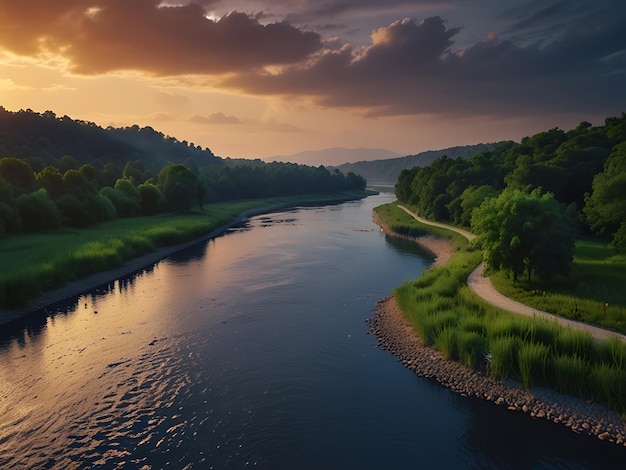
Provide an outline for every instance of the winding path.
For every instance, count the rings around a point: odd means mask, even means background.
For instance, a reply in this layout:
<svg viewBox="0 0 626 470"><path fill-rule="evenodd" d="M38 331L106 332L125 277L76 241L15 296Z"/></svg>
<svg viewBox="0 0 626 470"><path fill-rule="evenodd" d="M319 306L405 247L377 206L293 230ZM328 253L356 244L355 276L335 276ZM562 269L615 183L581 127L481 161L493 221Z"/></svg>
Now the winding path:
<svg viewBox="0 0 626 470"><path fill-rule="evenodd" d="M519 314L529 316L540 316L551 319L555 319L561 325L575 329L587 331L597 340L604 340L615 335L626 342L626 336L609 330L584 323L566 319L548 312L535 309L505 296L496 290L491 281L491 279L483 274L484 263L482 261L471 273L468 278L467 283L471 290L488 303L508 311ZM476 238L475 234L453 226L441 223L430 221L419 216L402 205L397 206L403 210L421 223L450 230L460 234L470 241Z"/></svg>

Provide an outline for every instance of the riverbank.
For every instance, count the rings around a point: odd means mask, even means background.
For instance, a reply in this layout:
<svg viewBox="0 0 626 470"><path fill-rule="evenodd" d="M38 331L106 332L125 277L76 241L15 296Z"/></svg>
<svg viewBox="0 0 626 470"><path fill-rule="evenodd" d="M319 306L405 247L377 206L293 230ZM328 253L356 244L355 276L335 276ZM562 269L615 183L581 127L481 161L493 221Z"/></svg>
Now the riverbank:
<svg viewBox="0 0 626 470"><path fill-rule="evenodd" d="M332 204L361 199L372 193L365 193L361 194L345 194L341 196L325 197L295 198L291 200L265 205L242 212L226 224L220 226L201 236L176 245L163 246L141 256L126 261L118 267L104 271L94 273L77 280L70 281L59 287L42 293L22 307L14 309L0 309L0 326L15 322L29 315L46 314L45 309L54 304L70 298L78 296L99 286L107 284L117 279L135 274L158 262L165 257L194 245L222 235L227 230L251 217L262 214L312 204Z"/></svg>
<svg viewBox="0 0 626 470"><path fill-rule="evenodd" d="M434 379L442 385L464 396L487 400L501 406L506 406L509 411L522 412L535 419L545 419L567 427L577 433L591 436L620 445L626 445L626 427L619 415L603 406L558 393L552 389L541 387L534 387L528 390L524 389L521 384L511 380L499 381L471 369L455 361L445 360L440 352L423 344L413 328L409 323L393 297L386 297L377 303L374 317L368 322L372 333L379 340L379 346L395 355L405 366L420 376ZM451 243L441 238L437 244L430 243L428 248L438 259L445 259L451 251ZM444 245L448 246L438 252L437 250ZM423 243L417 238L417 243Z"/></svg>

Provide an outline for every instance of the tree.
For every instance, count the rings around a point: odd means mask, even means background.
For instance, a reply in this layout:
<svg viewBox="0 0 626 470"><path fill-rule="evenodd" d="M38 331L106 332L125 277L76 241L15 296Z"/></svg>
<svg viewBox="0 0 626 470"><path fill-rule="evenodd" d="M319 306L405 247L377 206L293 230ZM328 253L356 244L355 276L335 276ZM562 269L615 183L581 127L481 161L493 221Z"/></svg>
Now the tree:
<svg viewBox="0 0 626 470"><path fill-rule="evenodd" d="M35 176L30 165L23 160L16 158L9 157L0 159L0 177L12 186L18 195L20 194L29 193L35 190L37 184Z"/></svg>
<svg viewBox="0 0 626 470"><path fill-rule="evenodd" d="M593 180L591 194L586 197L586 205L583 211L592 230L597 233L607 232L613 234L614 246L621 251L626 251L626 246L622 249L626 222L626 142L614 147L604 166L604 171L596 175Z"/></svg>
<svg viewBox="0 0 626 470"><path fill-rule="evenodd" d="M166 203L176 212L187 212L198 203L198 179L195 174L182 165L167 164L159 173L157 186L163 194Z"/></svg>
<svg viewBox="0 0 626 470"><path fill-rule="evenodd" d="M14 198L12 186L0 177L0 235L18 232L21 228L21 221L19 212Z"/></svg>
<svg viewBox="0 0 626 470"><path fill-rule="evenodd" d="M150 215L156 214L162 210L165 202L163 195L156 185L149 183L143 183L138 186L138 190L140 195L143 213Z"/></svg>
<svg viewBox="0 0 626 470"><path fill-rule="evenodd" d="M55 203L49 198L46 189L41 189L33 193L20 195L16 200L16 204L20 212L23 230L32 232L59 227L61 223L61 215Z"/></svg>
<svg viewBox="0 0 626 470"><path fill-rule="evenodd" d="M573 258L574 242L574 223L568 215L564 205L556 201L551 193L541 194L540 188L529 193L508 189L496 198L488 198L473 213L471 222L472 228L478 235L477 242L483 249L487 268L491 270L505 269L511 271L515 282L525 271L529 282L533 273L544 279L559 275L569 274Z"/></svg>
<svg viewBox="0 0 626 470"><path fill-rule="evenodd" d="M40 172L36 174L38 184L47 191L49 197L54 200L58 199L65 193L65 189L63 176L57 168L49 165Z"/></svg>
<svg viewBox="0 0 626 470"><path fill-rule="evenodd" d="M464 226L469 226L471 222L471 218L473 210L478 207L488 198L498 197L499 191L492 186L488 185L483 185L478 187L474 186L471 186L464 190L460 198L460 206L462 210L458 223Z"/></svg>

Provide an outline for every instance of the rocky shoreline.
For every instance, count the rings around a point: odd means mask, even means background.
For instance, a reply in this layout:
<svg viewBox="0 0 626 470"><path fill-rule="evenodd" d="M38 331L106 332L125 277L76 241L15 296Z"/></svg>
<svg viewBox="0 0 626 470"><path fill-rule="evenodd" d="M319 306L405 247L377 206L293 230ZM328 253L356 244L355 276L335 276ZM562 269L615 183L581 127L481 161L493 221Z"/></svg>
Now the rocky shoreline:
<svg viewBox="0 0 626 470"><path fill-rule="evenodd" d="M492 402L513 412L522 412L536 419L545 419L563 425L577 433L590 436L622 446L626 446L626 426L618 414L601 405L562 394L544 387L535 387L529 390L524 389L521 384L510 380L499 381L466 367L460 363L444 359L441 353L435 349L424 345L396 303L392 296L377 301L374 317L367 321L371 333L378 339L378 346L394 354L403 365L420 376L433 379L442 385L463 396L477 397Z"/></svg>

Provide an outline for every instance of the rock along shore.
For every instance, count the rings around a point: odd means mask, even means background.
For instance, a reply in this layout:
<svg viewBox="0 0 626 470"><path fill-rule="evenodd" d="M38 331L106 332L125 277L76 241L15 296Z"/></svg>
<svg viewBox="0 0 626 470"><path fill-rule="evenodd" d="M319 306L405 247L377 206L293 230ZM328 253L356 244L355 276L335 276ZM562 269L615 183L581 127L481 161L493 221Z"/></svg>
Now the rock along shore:
<svg viewBox="0 0 626 470"><path fill-rule="evenodd" d="M409 369L413 371L419 376L433 379L442 385L463 396L477 397L505 407L511 411L522 412L535 419L545 419L566 426L576 433L588 435L626 447L626 426L618 414L601 405L578 399L544 387L535 387L529 390L524 389L521 384L514 381L499 381L471 369L455 361L445 360L440 352L423 344L392 296L381 299L377 303L374 316L368 322L371 332L378 340L378 346L391 352ZM447 243L428 243L427 248L437 256L437 261L450 255L450 244L440 252L436 251ZM387 228L381 225L385 232L390 233Z"/></svg>

